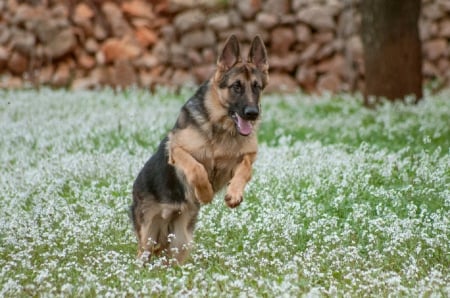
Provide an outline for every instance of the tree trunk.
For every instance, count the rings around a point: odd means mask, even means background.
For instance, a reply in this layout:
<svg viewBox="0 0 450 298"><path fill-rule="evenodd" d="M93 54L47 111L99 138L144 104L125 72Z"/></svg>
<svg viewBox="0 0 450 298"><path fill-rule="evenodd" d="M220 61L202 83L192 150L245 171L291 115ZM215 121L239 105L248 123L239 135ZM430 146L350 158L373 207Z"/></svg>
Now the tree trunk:
<svg viewBox="0 0 450 298"><path fill-rule="evenodd" d="M364 50L365 80L365 104L371 106L380 98L386 98L390 100L401 100L408 95L415 95L416 101L422 98L422 72L421 68L422 58L418 27L418 22L420 11L421 0L362 0L361 4L362 16L362 38Z"/></svg>

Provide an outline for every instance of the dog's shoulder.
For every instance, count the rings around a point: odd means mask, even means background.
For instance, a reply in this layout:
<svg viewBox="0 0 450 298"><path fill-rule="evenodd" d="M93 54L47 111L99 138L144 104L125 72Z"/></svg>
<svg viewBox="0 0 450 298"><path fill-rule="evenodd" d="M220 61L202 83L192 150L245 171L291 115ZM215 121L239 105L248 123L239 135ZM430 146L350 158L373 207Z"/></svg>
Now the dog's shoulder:
<svg viewBox="0 0 450 298"><path fill-rule="evenodd" d="M209 87L207 82L198 88L195 94L185 102L180 111L173 130L178 130L187 128L189 126L195 126L200 127L209 120L208 112L205 106L205 100L207 92Z"/></svg>

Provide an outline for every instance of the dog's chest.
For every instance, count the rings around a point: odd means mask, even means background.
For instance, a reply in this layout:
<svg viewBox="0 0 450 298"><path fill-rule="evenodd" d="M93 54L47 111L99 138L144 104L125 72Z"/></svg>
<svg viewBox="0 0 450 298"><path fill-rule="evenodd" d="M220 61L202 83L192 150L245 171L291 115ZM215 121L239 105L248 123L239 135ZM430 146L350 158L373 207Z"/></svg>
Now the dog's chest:
<svg viewBox="0 0 450 298"><path fill-rule="evenodd" d="M257 148L257 143L256 136L253 135L245 137L233 135L216 135L212 138L201 134L199 130L190 127L170 133L168 144L170 153L173 147L179 147L188 153L198 162L203 165L208 175L208 178L213 187L214 191L216 192L225 186L231 179L238 164L243 160L243 156L247 154L256 154Z"/></svg>
<svg viewBox="0 0 450 298"><path fill-rule="evenodd" d="M204 160L201 161L208 173L209 179L212 184L214 191L217 191L224 187L231 179L236 168L242 160L244 155L250 153L256 153L256 139L254 142L250 139L244 139L240 138L237 140L225 140L221 142L210 144L207 148L207 153Z"/></svg>

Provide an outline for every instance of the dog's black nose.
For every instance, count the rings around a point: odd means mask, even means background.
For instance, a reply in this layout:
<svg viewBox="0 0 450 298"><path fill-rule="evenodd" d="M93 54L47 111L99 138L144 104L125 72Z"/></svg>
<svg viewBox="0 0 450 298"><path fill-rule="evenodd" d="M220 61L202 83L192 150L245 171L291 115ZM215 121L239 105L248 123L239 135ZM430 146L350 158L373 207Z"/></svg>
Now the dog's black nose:
<svg viewBox="0 0 450 298"><path fill-rule="evenodd" d="M244 109L244 116L248 119L252 119L252 120L257 118L259 114L259 108L256 106L246 106Z"/></svg>

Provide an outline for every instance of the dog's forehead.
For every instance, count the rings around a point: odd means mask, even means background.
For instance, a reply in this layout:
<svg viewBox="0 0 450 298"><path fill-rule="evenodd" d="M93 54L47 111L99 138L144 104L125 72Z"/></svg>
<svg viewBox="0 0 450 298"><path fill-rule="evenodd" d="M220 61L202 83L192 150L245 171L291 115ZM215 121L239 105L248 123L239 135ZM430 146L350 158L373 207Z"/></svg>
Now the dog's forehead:
<svg viewBox="0 0 450 298"><path fill-rule="evenodd" d="M235 82L239 80L243 82L248 82L250 85L256 81L265 86L267 83L267 74L263 72L250 63L239 62L225 73L221 73L217 81L220 88L226 88Z"/></svg>
<svg viewBox="0 0 450 298"><path fill-rule="evenodd" d="M250 82L256 80L262 80L263 73L255 67L248 63L240 63L240 66L239 64L231 70L230 76L228 78L229 80L233 80L242 79Z"/></svg>

